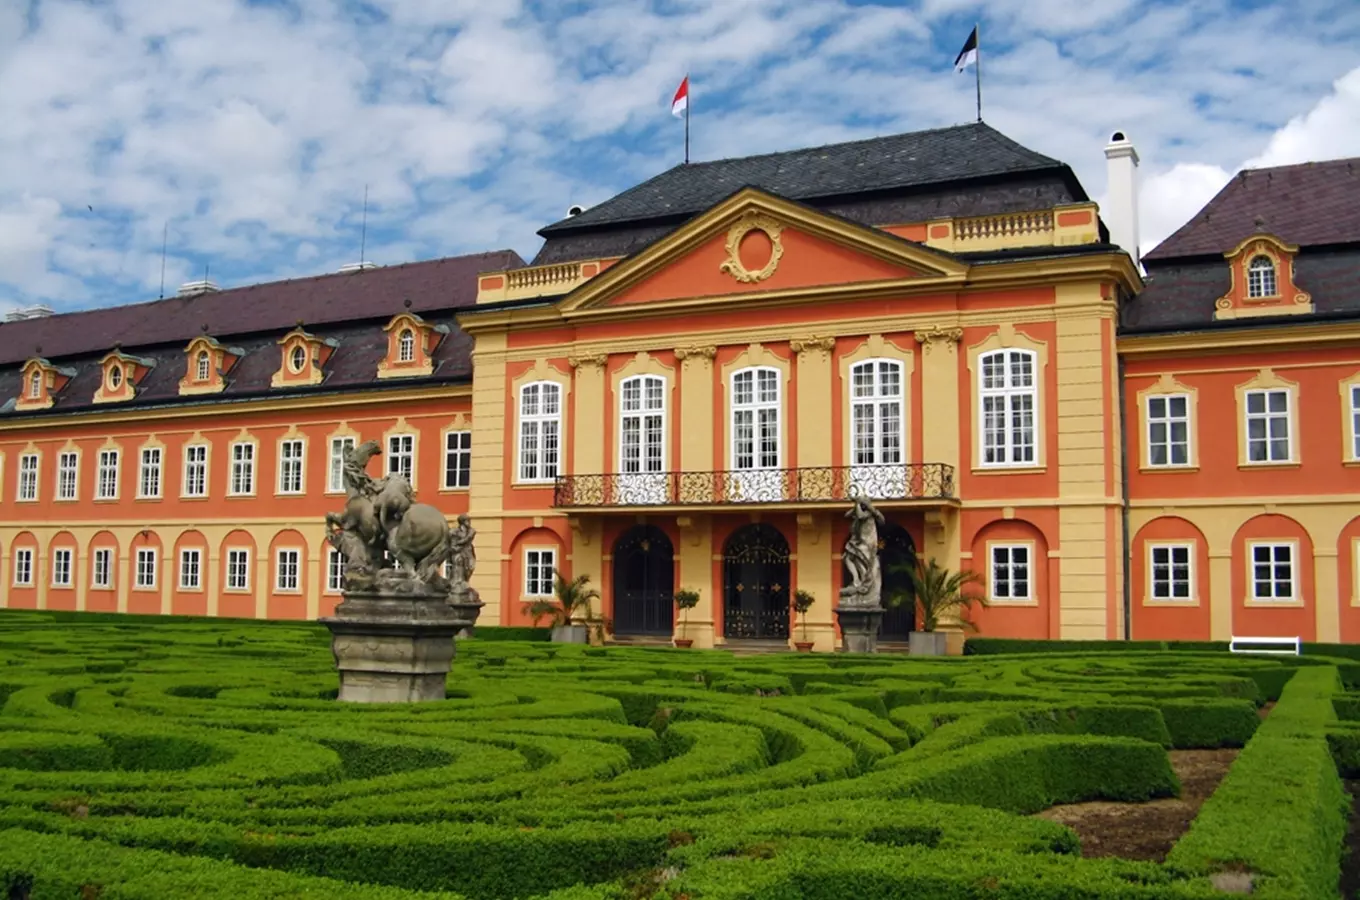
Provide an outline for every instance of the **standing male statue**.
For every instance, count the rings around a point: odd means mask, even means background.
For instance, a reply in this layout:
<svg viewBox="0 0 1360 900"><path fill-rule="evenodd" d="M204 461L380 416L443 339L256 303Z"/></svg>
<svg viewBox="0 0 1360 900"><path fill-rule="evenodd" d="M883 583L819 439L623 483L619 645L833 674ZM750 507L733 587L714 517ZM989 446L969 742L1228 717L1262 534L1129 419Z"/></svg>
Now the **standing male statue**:
<svg viewBox="0 0 1360 900"><path fill-rule="evenodd" d="M867 497L857 496L851 509L845 515L851 521L850 532L843 550L843 560L850 579L840 592L843 606L881 607L882 576L878 553L879 549L878 529L885 521L881 513L875 509Z"/></svg>

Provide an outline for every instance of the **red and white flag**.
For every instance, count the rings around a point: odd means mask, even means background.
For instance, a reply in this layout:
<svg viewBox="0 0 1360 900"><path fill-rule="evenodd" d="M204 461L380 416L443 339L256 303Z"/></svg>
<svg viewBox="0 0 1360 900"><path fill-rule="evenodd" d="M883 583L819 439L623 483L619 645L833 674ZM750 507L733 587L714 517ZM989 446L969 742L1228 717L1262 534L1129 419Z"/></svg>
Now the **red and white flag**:
<svg viewBox="0 0 1360 900"><path fill-rule="evenodd" d="M680 84L673 98L671 111L674 116L683 116L688 107L689 95L689 89L688 76L686 75Z"/></svg>

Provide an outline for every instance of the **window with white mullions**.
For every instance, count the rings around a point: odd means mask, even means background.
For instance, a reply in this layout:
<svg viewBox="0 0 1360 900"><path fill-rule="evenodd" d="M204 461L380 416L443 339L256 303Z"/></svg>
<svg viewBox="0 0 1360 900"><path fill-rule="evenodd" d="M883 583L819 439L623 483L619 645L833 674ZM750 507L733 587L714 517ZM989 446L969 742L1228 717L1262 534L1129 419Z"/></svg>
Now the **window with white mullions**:
<svg viewBox="0 0 1360 900"><path fill-rule="evenodd" d="M254 475L255 445L250 443L236 443L231 445L231 458L230 493L236 495L248 495L254 493Z"/></svg>
<svg viewBox="0 0 1360 900"><path fill-rule="evenodd" d="M285 494L299 494L303 492L303 460L304 442L300 439L289 439L280 442L279 471L279 492Z"/></svg>
<svg viewBox="0 0 1360 900"><path fill-rule="evenodd" d="M556 478L559 470L561 400L561 386L552 382L535 382L521 386L519 409L519 480L523 482L535 482L550 481Z"/></svg>
<svg viewBox="0 0 1360 900"><path fill-rule="evenodd" d="M72 583L72 570L73 552L69 549L56 549L53 555L52 586L57 587L70 587Z"/></svg>
<svg viewBox="0 0 1360 900"><path fill-rule="evenodd" d="M1035 418L1037 404L1036 371L1036 353L1024 350L999 350L982 355L979 359L980 371L979 383L982 445L982 464L987 466L1032 465L1036 462Z"/></svg>
<svg viewBox="0 0 1360 900"><path fill-rule="evenodd" d="M415 361L415 337L413 331L406 329L400 333L398 344L398 361L403 363Z"/></svg>
<svg viewBox="0 0 1360 900"><path fill-rule="evenodd" d="M34 551L28 547L15 550L14 575L14 585L19 586L31 586L33 582L33 567Z"/></svg>
<svg viewBox="0 0 1360 900"><path fill-rule="evenodd" d="M327 592L336 593L343 591L346 562L344 555L332 546L328 550L327 573Z"/></svg>
<svg viewBox="0 0 1360 900"><path fill-rule="evenodd" d="M35 370L30 374L29 389L29 399L37 399L41 397L42 376L40 371Z"/></svg>
<svg viewBox="0 0 1360 900"><path fill-rule="evenodd" d="M330 440L328 487L329 492L345 492L343 472L345 450L352 450L355 446L355 437L337 437Z"/></svg>
<svg viewBox="0 0 1360 900"><path fill-rule="evenodd" d="M118 495L119 465L120 454L118 450L103 450L99 451L96 491L96 499L116 499Z"/></svg>
<svg viewBox="0 0 1360 900"><path fill-rule="evenodd" d="M444 472L444 489L466 488L470 485L471 431L455 431L446 433L445 463Z"/></svg>
<svg viewBox="0 0 1360 900"><path fill-rule="evenodd" d="M179 588L183 590L198 590L201 586L201 549L186 548L180 550L179 583Z"/></svg>
<svg viewBox="0 0 1360 900"><path fill-rule="evenodd" d="M780 404L779 373L777 369L763 367L740 370L732 375L733 457L733 469L738 470L772 469L780 466Z"/></svg>
<svg viewBox="0 0 1360 900"><path fill-rule="evenodd" d="M161 496L161 472L162 452L161 448L142 448L140 456L140 464L138 484L138 496L144 498L156 498Z"/></svg>
<svg viewBox="0 0 1360 900"><path fill-rule="evenodd" d="M1251 462L1286 462L1292 460L1292 444L1290 432L1290 391L1282 389L1247 391L1245 395L1247 443L1247 460Z"/></svg>
<svg viewBox="0 0 1360 900"><path fill-rule="evenodd" d="M994 601L1026 601L1031 599L1031 549L1029 545L994 545L991 549L991 567L992 573L991 596Z"/></svg>
<svg viewBox="0 0 1360 900"><path fill-rule="evenodd" d="M1149 466L1180 466L1189 465L1189 396L1184 394L1148 396L1147 401L1148 460Z"/></svg>
<svg viewBox="0 0 1360 900"><path fill-rule="evenodd" d="M1261 255L1252 259L1248 268L1248 294L1250 298L1272 297L1277 295L1277 282L1275 265L1269 257Z"/></svg>
<svg viewBox="0 0 1360 900"><path fill-rule="evenodd" d="M870 360L854 365L850 371L850 401L852 444L852 481L855 492L877 498L905 496L906 488L905 469L900 467L904 460L903 365L894 360Z"/></svg>
<svg viewBox="0 0 1360 900"><path fill-rule="evenodd" d="M620 385L620 476L618 485L621 501L628 503L660 502L666 495L665 476L665 379L652 375L640 375L624 379Z"/></svg>
<svg viewBox="0 0 1360 900"><path fill-rule="evenodd" d="M138 548L136 555L136 566L135 587L139 589L155 589L157 581L157 551L153 548Z"/></svg>
<svg viewBox="0 0 1360 900"><path fill-rule="evenodd" d="M386 461L386 471L387 475L398 474L404 477L414 488L414 435L406 434L388 436L388 449Z"/></svg>
<svg viewBox="0 0 1360 900"><path fill-rule="evenodd" d="M276 557L276 581L275 586L277 591L299 591L300 577L300 551L295 549L278 549Z"/></svg>
<svg viewBox="0 0 1360 900"><path fill-rule="evenodd" d="M229 549L227 557L227 573L226 586L228 590L237 591L249 590L249 551L245 549Z"/></svg>
<svg viewBox="0 0 1360 900"><path fill-rule="evenodd" d="M205 351L201 351L197 354L196 363L196 380L201 382L209 380L211 372L209 354Z"/></svg>
<svg viewBox="0 0 1360 900"><path fill-rule="evenodd" d="M112 565L113 551L108 548L95 549L92 555L92 574L91 587L97 589L107 589L112 587Z"/></svg>
<svg viewBox="0 0 1360 900"><path fill-rule="evenodd" d="M1295 549L1292 543L1253 543L1248 546L1251 569L1252 599L1259 601L1292 601L1297 599L1295 580Z"/></svg>
<svg viewBox="0 0 1360 900"><path fill-rule="evenodd" d="M199 497L206 496L207 476L207 445L189 445L185 447L184 462L184 473L183 494L188 497Z"/></svg>
<svg viewBox="0 0 1360 900"><path fill-rule="evenodd" d="M1193 547L1189 545L1155 545L1150 548L1150 559L1151 599L1159 601L1187 601L1193 599L1192 588L1192 559Z"/></svg>
<svg viewBox="0 0 1360 900"><path fill-rule="evenodd" d="M58 500L72 500L77 499L78 482L78 453L71 451L67 451L60 454L58 460L58 475L57 496Z"/></svg>
<svg viewBox="0 0 1360 900"><path fill-rule="evenodd" d="M555 566L555 550L541 549L526 549L525 554L525 584L524 595L534 597L544 597L553 596L553 573Z"/></svg>
<svg viewBox="0 0 1360 900"><path fill-rule="evenodd" d="M1352 435L1352 460L1360 460L1360 386L1351 386L1350 391L1350 415Z"/></svg>
<svg viewBox="0 0 1360 900"><path fill-rule="evenodd" d="M32 501L37 499L40 457L36 454L22 454L19 460L19 475L17 487L17 499L21 501Z"/></svg>

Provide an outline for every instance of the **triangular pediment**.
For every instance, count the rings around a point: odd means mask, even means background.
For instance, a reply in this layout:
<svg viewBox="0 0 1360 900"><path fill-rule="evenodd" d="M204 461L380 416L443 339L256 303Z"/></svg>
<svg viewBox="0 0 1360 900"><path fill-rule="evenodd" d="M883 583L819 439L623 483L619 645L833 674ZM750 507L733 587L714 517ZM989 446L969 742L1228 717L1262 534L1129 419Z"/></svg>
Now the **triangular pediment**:
<svg viewBox="0 0 1360 900"><path fill-rule="evenodd" d="M965 280L968 266L952 256L871 227L854 223L752 188L746 188L576 289L560 304L563 312L678 304L744 297L773 300L856 290L866 286L912 290L933 290Z"/></svg>

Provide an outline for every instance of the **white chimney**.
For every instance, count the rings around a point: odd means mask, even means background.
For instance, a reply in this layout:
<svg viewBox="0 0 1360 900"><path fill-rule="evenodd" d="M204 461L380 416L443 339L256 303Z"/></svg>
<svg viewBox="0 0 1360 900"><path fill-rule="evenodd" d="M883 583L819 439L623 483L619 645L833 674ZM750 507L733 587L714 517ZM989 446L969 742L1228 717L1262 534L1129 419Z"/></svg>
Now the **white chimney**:
<svg viewBox="0 0 1360 900"><path fill-rule="evenodd" d="M186 282L179 287L177 294L180 297L189 297L218 291L218 287L216 283L206 278L201 280Z"/></svg>
<svg viewBox="0 0 1360 900"><path fill-rule="evenodd" d="M1138 244L1139 227L1137 193L1137 173L1139 158L1136 149L1123 131L1115 131L1104 151L1107 159L1107 200L1103 218L1110 234L1110 241L1128 252L1136 267L1140 265L1141 256Z"/></svg>

